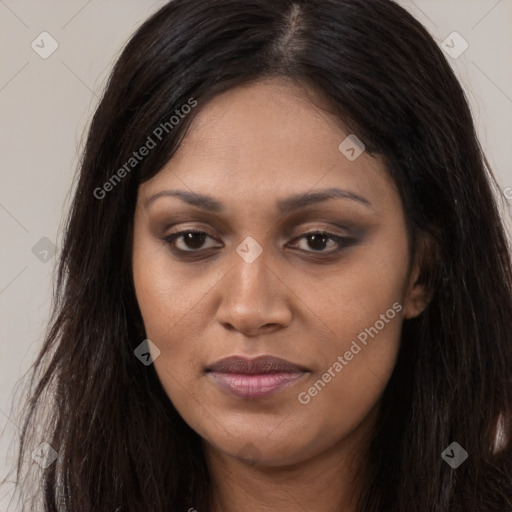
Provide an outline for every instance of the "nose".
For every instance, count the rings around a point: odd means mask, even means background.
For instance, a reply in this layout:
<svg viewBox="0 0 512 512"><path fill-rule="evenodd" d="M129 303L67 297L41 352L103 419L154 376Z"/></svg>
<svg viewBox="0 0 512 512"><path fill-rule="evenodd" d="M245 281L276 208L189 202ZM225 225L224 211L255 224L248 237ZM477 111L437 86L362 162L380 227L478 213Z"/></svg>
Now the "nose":
<svg viewBox="0 0 512 512"><path fill-rule="evenodd" d="M222 296L216 315L218 322L225 328L229 330L236 330L248 337L255 337L262 334L267 334L285 327L290 324L292 316L289 301L291 291L280 274L270 268L263 252L256 260L251 263L243 261L236 265L223 279Z"/></svg>

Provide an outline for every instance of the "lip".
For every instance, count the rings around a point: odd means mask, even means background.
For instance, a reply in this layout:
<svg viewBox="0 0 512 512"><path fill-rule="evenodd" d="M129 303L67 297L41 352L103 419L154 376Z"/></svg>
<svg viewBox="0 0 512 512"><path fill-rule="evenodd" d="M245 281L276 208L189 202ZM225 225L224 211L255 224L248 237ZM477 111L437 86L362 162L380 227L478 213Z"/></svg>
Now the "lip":
<svg viewBox="0 0 512 512"><path fill-rule="evenodd" d="M211 377L222 389L239 398L246 399L256 399L269 396L288 387L304 377L309 371L305 368L283 359L272 356L261 356L251 359L238 356L232 356L218 361L207 368L206 371Z"/></svg>
<svg viewBox="0 0 512 512"><path fill-rule="evenodd" d="M308 371L307 369L284 359L273 356L263 355L253 358L249 358L241 356L232 356L224 358L214 363L206 368L207 372L223 373L244 374L252 375L274 373L280 372L285 373L295 373Z"/></svg>

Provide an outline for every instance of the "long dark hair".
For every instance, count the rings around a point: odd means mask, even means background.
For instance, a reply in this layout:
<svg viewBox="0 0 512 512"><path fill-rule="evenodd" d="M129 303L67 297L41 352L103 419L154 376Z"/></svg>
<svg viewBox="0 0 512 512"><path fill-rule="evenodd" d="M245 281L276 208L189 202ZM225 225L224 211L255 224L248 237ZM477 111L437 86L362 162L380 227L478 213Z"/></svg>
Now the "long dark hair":
<svg viewBox="0 0 512 512"><path fill-rule="evenodd" d="M419 317L404 321L399 359L384 393L376 430L368 449L364 486L358 502L358 512L512 511L512 277L510 249L500 216L498 198L503 199L479 145L465 95L441 50L420 23L391 0L173 0L140 26L119 57L91 124L65 234L56 281L54 311L43 346L33 368L24 415L17 472L18 484L27 490L29 478L38 478L45 511L152 511L207 510L211 484L200 438L180 417L164 391L152 365L144 366L133 353L146 336L134 292L131 271L132 225L138 185L156 174L175 152L199 109L218 93L255 80L279 76L313 88L324 97L331 111L364 143L369 154L381 156L399 190L409 225L413 249L423 251L422 279L431 290L431 303ZM59 454L56 461L37 475L23 467L32 450L44 440ZM454 441L468 452L468 460L453 470L440 455ZM142 160L118 172L161 126L162 137Z"/></svg>

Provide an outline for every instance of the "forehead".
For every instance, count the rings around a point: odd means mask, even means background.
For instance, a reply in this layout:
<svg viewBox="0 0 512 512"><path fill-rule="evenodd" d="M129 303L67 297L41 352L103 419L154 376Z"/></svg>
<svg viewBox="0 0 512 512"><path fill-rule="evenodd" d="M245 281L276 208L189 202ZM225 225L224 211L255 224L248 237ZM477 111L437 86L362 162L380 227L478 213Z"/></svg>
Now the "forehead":
<svg viewBox="0 0 512 512"><path fill-rule="evenodd" d="M213 194L221 200L232 201L238 197L260 206L273 199L320 188L341 187L369 198L371 202L384 208L387 202L398 199L393 183L380 160L364 152L352 162L339 148L350 134L336 118L330 114L322 100L313 90L295 85L283 79L269 79L232 89L216 96L199 111L180 147L170 161L150 180L141 185L141 195L144 200L166 188L187 188L192 191Z"/></svg>

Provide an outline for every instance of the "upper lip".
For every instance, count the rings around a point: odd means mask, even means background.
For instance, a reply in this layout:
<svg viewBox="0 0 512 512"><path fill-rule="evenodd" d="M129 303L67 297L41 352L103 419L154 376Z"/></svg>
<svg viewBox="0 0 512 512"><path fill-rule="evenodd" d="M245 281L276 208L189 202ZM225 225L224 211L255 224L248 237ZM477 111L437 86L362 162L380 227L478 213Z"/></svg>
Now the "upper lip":
<svg viewBox="0 0 512 512"><path fill-rule="evenodd" d="M282 372L295 373L307 371L307 369L280 358L272 356L260 356L252 359L239 356L232 356L220 360L207 367L205 371L221 373L248 374L262 374Z"/></svg>

